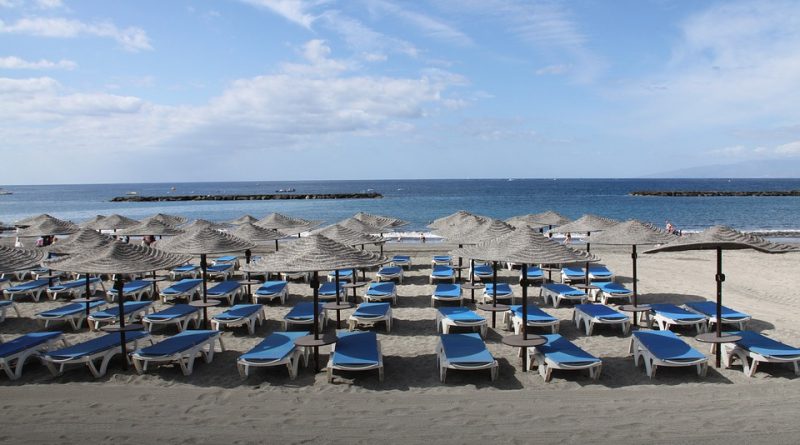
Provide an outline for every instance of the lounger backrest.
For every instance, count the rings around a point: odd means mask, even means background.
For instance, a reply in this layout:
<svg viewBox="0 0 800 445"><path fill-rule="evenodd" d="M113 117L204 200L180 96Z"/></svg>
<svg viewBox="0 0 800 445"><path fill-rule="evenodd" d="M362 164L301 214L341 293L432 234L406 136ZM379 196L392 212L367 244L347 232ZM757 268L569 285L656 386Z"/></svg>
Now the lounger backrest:
<svg viewBox="0 0 800 445"><path fill-rule="evenodd" d="M558 363L568 363L573 364L599 362L600 359L588 353L570 341L558 334L542 335L547 340L546 344L536 347L537 351L542 353L548 358Z"/></svg>
<svg viewBox="0 0 800 445"><path fill-rule="evenodd" d="M498 294L506 294L512 292L511 287L506 283L497 283L496 289ZM486 294L491 295L495 286L493 283L486 283L485 292Z"/></svg>
<svg viewBox="0 0 800 445"><path fill-rule="evenodd" d="M338 339L333 356L333 363L343 365L362 365L377 364L380 360L377 343L377 334L373 331L367 331L347 332L341 331L337 333Z"/></svg>
<svg viewBox="0 0 800 445"><path fill-rule="evenodd" d="M123 313L126 315L134 312L149 306L153 303L150 301L129 301L123 303ZM114 306L109 308L102 311L98 311L92 314L93 317L115 317L119 316L119 306Z"/></svg>
<svg viewBox="0 0 800 445"><path fill-rule="evenodd" d="M735 343L740 347L765 356L772 356L776 357L783 356L800 356L800 349L790 346L756 332L750 331L735 331L730 333L735 335L739 335L743 338Z"/></svg>
<svg viewBox="0 0 800 445"><path fill-rule="evenodd" d="M285 281L267 281L258 288L256 292L258 294L264 294L269 295L278 293L282 291L286 287L288 283Z"/></svg>
<svg viewBox="0 0 800 445"><path fill-rule="evenodd" d="M678 337L674 332L668 331L636 331L632 333L639 341L639 342L658 358L664 360L695 360L704 358L705 356Z"/></svg>
<svg viewBox="0 0 800 445"><path fill-rule="evenodd" d="M58 359L72 359L87 356L119 346L120 342L120 333L110 333L99 337L97 337L81 343L57 350L45 353L48 356ZM143 331L130 331L125 333L126 342L130 342L141 339L149 335Z"/></svg>
<svg viewBox="0 0 800 445"><path fill-rule="evenodd" d="M5 290L12 291L20 291L31 290L46 286L49 284L48 279L37 279L11 287Z"/></svg>
<svg viewBox="0 0 800 445"><path fill-rule="evenodd" d="M700 302L687 302L685 305L699 312L708 316L716 316L716 303L711 301L704 301ZM725 306L721 307L722 316L726 318L734 318L739 317L743 318L748 317L748 315L734 310Z"/></svg>
<svg viewBox="0 0 800 445"><path fill-rule="evenodd" d="M210 330L187 330L166 339L154 345L143 348L135 352L141 355L161 356L179 353L206 341L212 337L220 335L220 331Z"/></svg>
<svg viewBox="0 0 800 445"><path fill-rule="evenodd" d="M263 309L263 306L259 304L240 304L232 307L226 311L222 313L215 316L214 318L220 319L231 318L240 318L249 316Z"/></svg>
<svg viewBox="0 0 800 445"><path fill-rule="evenodd" d="M272 361L279 360L285 357L295 349L294 341L298 338L309 335L309 332L297 331L290 332L274 332L261 342L246 353L240 357L244 359L253 361L258 360Z"/></svg>
<svg viewBox="0 0 800 445"><path fill-rule="evenodd" d="M485 319L473 311L467 308L461 307L441 307L437 310L445 317L455 321L481 321Z"/></svg>
<svg viewBox="0 0 800 445"><path fill-rule="evenodd" d="M401 267L397 266L384 266L379 270L378 274L391 275L401 273L402 269Z"/></svg>
<svg viewBox="0 0 800 445"><path fill-rule="evenodd" d="M445 356L453 363L472 364L493 362L494 358L488 350L484 342L478 333L460 333L458 334L442 334L440 337Z"/></svg>
<svg viewBox="0 0 800 445"><path fill-rule="evenodd" d="M147 319L167 319L179 317L191 314L199 311L199 308L186 304L177 304L157 312L147 315Z"/></svg>
<svg viewBox="0 0 800 445"><path fill-rule="evenodd" d="M451 266L443 265L435 265L433 268L432 274L442 276L448 276L453 274L453 270Z"/></svg>
<svg viewBox="0 0 800 445"><path fill-rule="evenodd" d="M378 295L382 295L391 294L395 289L395 282L372 282L369 286L367 293Z"/></svg>
<svg viewBox="0 0 800 445"><path fill-rule="evenodd" d="M672 304L661 303L659 304L651 304L651 310L657 314L660 314L666 317L677 320L700 320L706 317L693 313Z"/></svg>
<svg viewBox="0 0 800 445"><path fill-rule="evenodd" d="M618 318L620 319L627 318L627 316L605 305L597 304L579 304L575 306L575 310L583 312L588 315L593 317L614 318Z"/></svg>
<svg viewBox="0 0 800 445"><path fill-rule="evenodd" d="M300 302L295 305L286 316L286 318L313 318L313 302ZM322 310L323 306L321 303L318 303L318 313Z"/></svg>
<svg viewBox="0 0 800 445"><path fill-rule="evenodd" d="M354 315L359 316L374 316L372 317L382 316L387 314L390 308L390 303L380 302L367 302L359 305L354 314Z"/></svg>
<svg viewBox="0 0 800 445"><path fill-rule="evenodd" d="M82 312L86 309L86 303L71 303L58 308L38 313L37 316L48 317L53 317L64 316ZM105 305L107 301L101 300L89 302L90 309Z"/></svg>
<svg viewBox="0 0 800 445"><path fill-rule="evenodd" d="M461 284L441 283L436 285L434 294L438 296L456 297L461 295Z"/></svg>
<svg viewBox="0 0 800 445"><path fill-rule="evenodd" d="M228 281L223 281L207 291L209 293L219 294L223 294L231 292L242 286L238 281L230 280L226 280Z"/></svg>
<svg viewBox="0 0 800 445"><path fill-rule="evenodd" d="M550 291L560 294L568 295L572 294L577 295L577 293L584 294L583 292L578 289L568 285L561 283L547 283L542 285L542 287Z"/></svg>
<svg viewBox="0 0 800 445"><path fill-rule="evenodd" d="M170 292L181 293L186 292L202 284L202 279L182 279L182 280L172 285L162 292Z"/></svg>

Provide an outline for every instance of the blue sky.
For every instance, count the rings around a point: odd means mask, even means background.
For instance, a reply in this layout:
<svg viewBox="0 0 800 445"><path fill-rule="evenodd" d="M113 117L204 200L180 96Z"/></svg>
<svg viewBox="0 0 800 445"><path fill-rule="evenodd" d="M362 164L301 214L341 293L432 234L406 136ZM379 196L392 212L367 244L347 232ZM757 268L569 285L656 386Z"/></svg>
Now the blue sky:
<svg viewBox="0 0 800 445"><path fill-rule="evenodd" d="M800 2L621 0L540 1L536 0L224 0L212 1L0 0L0 154L3 158L4 184L324 179L536 177L635 177L687 167L768 159L794 161L800 157Z"/></svg>

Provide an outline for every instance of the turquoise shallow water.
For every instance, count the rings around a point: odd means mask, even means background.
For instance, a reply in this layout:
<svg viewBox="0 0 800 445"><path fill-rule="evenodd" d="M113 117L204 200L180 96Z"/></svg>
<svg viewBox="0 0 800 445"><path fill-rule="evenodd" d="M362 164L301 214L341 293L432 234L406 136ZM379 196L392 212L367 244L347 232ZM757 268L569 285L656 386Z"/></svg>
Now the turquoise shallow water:
<svg viewBox="0 0 800 445"><path fill-rule="evenodd" d="M701 198L633 197L628 194L634 190L800 190L800 179L467 179L463 180L376 180L354 181L243 182L83 185L9 186L4 188L14 194L0 196L0 221L7 223L35 214L44 213L75 221L87 220L97 214L119 213L136 219L161 212L220 221L231 219L246 213L259 217L275 212L333 223L359 211L396 216L412 222L406 230L421 230L432 220L461 209L498 218L506 218L521 214L553 210L572 218L591 213L617 219L637 218L663 226L667 218L680 229L697 230L716 224L725 224L747 231L800 231L800 197L713 197ZM109 199L134 191L141 195L190 194L240 194L273 193L278 189L292 187L299 193L340 193L374 191L384 194L384 199L366 200L317 200L202 202L113 203Z"/></svg>

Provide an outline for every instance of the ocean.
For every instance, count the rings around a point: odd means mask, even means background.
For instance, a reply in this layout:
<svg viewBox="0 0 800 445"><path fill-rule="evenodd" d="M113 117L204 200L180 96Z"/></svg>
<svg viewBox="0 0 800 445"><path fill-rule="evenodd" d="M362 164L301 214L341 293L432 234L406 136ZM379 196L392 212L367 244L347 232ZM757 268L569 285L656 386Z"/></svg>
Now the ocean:
<svg viewBox="0 0 800 445"><path fill-rule="evenodd" d="M424 231L427 224L434 219L461 210L503 219L516 215L553 210L573 219L589 213L622 220L635 218L664 227L666 219L681 230L695 231L717 224L725 224L741 230L772 234L776 237L800 237L800 197L635 197L628 194L635 190L712 190L717 191L800 190L800 179L467 179L449 180L391 180L167 183L5 186L12 194L0 196L0 221L7 224L28 216L44 213L79 223L100 214L118 213L136 219L161 212L216 221L229 220L245 214L261 217L273 211L332 224L359 211L398 217L411 222L403 231ZM177 194L246 194L269 193L293 187L296 193L345 193L374 191L383 194L383 199L190 202L111 203L111 198L133 192L143 196Z"/></svg>

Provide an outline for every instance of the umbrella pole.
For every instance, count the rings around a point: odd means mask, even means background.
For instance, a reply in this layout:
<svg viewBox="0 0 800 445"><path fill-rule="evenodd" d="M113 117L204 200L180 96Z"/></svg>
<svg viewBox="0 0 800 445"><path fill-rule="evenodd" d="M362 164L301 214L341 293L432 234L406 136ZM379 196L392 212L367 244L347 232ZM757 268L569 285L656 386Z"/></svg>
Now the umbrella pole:
<svg viewBox="0 0 800 445"><path fill-rule="evenodd" d="M128 367L128 359L126 347L125 317L123 300L121 296L123 291L123 283L122 274L118 273L116 277L115 286L117 292L118 298L119 323L120 325L120 344L123 361L123 369L127 371Z"/></svg>
<svg viewBox="0 0 800 445"><path fill-rule="evenodd" d="M313 332L314 340L319 340L318 317L319 285L319 280L318 271L314 271L311 280L311 285L313 292ZM315 373L319 371L319 346L314 346L314 353Z"/></svg>
<svg viewBox="0 0 800 445"><path fill-rule="evenodd" d="M153 299L157 298L158 292L158 290L156 282L156 270L153 270L152 273L153 282L152 283L152 294L150 298ZM121 294L120 297L121 299Z"/></svg>
<svg viewBox="0 0 800 445"><path fill-rule="evenodd" d="M586 250L587 252L591 252L590 247L591 246L590 242L587 242L586 245ZM590 237L591 233L592 232L587 232L587 238Z"/></svg>
<svg viewBox="0 0 800 445"><path fill-rule="evenodd" d="M340 282L339 271L337 268L334 272L335 278L335 294L337 308L340 303ZM336 314L337 319L336 322L337 329L341 328L340 324L341 322L341 311L337 309Z"/></svg>
<svg viewBox="0 0 800 445"><path fill-rule="evenodd" d="M459 265L458 272L458 281L460 282L462 278L462 274L461 269L463 262L463 260L461 256L459 256L458 261L458 267ZM460 244L458 246L460 250L463 246L464 245Z"/></svg>
<svg viewBox="0 0 800 445"><path fill-rule="evenodd" d="M201 268L202 278L202 288L203 292L202 296L203 306L203 321L204 329L208 330L208 326L207 307L204 305L207 301L207 259L206 254L201 254L200 264Z"/></svg>
<svg viewBox="0 0 800 445"><path fill-rule="evenodd" d="M85 311L87 326L90 326L89 316L90 314L90 284L89 275L90 274L86 273L85 282L85 301L86 299L85 307Z"/></svg>
<svg viewBox="0 0 800 445"><path fill-rule="evenodd" d="M589 273L590 275L589 268L589 263L588 260L585 264L585 283L587 287L585 288L585 292L588 296L589 290L588 286L590 285L590 278Z"/></svg>
<svg viewBox="0 0 800 445"><path fill-rule="evenodd" d="M716 315L717 319L716 328L716 336L721 337L721 331L722 319L721 315L722 309L722 284L725 280L725 276L722 272L722 249L718 247L717 250L717 271L715 279L716 279L716 295L717 299L716 304ZM721 366L721 348L718 344L715 353L715 360L717 369Z"/></svg>
<svg viewBox="0 0 800 445"><path fill-rule="evenodd" d="M275 241L275 251L277 252L279 249L279 243L277 239Z"/></svg>
<svg viewBox="0 0 800 445"><path fill-rule="evenodd" d="M470 284L474 286L475 280L474 271L475 261L474 259L470 259ZM473 305L475 302L475 288L471 289L471 301Z"/></svg>
<svg viewBox="0 0 800 445"><path fill-rule="evenodd" d="M631 254L632 262L633 287L633 302L634 306L638 306L638 294L637 263L637 259L638 257L636 244L632 245L632 250ZM635 319L635 312L634 317Z"/></svg>
<svg viewBox="0 0 800 445"><path fill-rule="evenodd" d="M497 307L497 261L493 261L493 288L492 292L493 296L493 304L492 302L493 307ZM494 329L496 326L496 312L492 310L492 328Z"/></svg>
<svg viewBox="0 0 800 445"><path fill-rule="evenodd" d="M522 327L522 334L523 340L527 340L527 288L528 284L527 275L527 264L522 263L521 267L522 277L521 283L522 289L522 316L523 320ZM522 347L522 364L523 372L527 372L527 347Z"/></svg>

